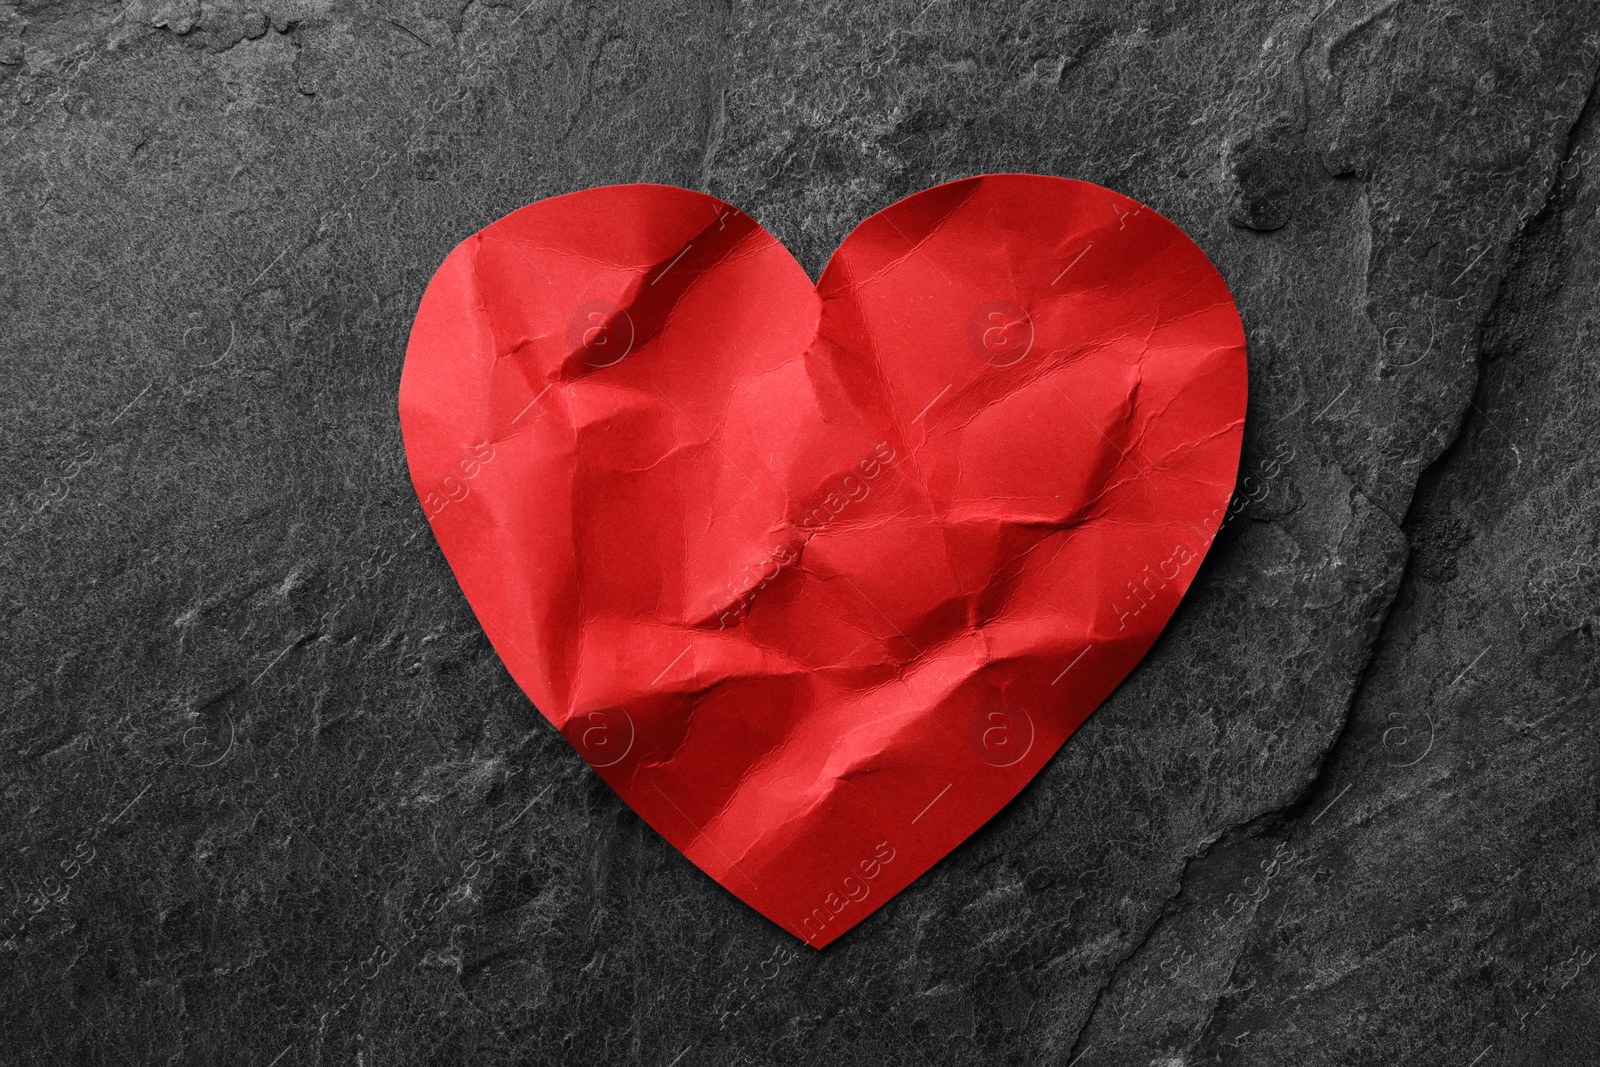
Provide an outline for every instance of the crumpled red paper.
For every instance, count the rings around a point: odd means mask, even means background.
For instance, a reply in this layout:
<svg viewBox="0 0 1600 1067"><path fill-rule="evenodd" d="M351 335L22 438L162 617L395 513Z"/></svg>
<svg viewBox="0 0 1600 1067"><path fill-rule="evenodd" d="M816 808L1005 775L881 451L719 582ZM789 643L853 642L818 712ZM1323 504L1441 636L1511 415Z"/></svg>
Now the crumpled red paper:
<svg viewBox="0 0 1600 1067"><path fill-rule="evenodd" d="M1234 485L1247 395L1243 329L1225 283L1200 249L1169 221L1128 198L1093 184L1033 175L993 175L931 187L869 218L845 239L815 286L781 244L743 212L702 193L648 184L600 188L541 201L499 220L456 247L431 281L415 321L400 387L400 413L411 474L445 556L504 665L535 704L633 809L709 876L795 936L821 948L894 896L1008 803L1143 656L1185 592L1221 521Z"/></svg>

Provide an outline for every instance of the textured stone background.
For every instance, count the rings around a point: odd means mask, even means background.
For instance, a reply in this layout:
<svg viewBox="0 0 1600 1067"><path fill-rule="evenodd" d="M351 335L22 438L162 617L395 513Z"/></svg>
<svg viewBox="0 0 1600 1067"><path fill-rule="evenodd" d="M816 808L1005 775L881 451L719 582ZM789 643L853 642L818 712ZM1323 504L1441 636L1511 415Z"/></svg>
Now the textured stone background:
<svg viewBox="0 0 1600 1067"><path fill-rule="evenodd" d="M0 1059L9 1064L619 1064L1544 1065L1600 1062L1600 664L1600 347L1600 12L1585 0L1192 0L735 4L685 0L402 0L383 10L331 0L11 0L0 4L0 500L4 520L0 782ZM1144 200L1186 228L1232 284L1251 338L1250 493L1155 652L1012 806L946 861L826 953L805 949L702 876L619 803L510 683L427 533L405 470L394 405L405 336L424 283L453 243L524 202L598 184L644 180L703 188L751 211L814 271L857 220L936 181L999 169L1085 177Z"/></svg>

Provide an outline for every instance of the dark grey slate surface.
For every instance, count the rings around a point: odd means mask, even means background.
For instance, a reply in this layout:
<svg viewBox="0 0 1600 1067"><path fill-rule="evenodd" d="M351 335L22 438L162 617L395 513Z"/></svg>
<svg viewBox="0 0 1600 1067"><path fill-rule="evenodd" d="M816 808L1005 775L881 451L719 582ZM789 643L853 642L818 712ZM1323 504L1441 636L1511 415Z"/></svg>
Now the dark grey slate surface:
<svg viewBox="0 0 1600 1067"><path fill-rule="evenodd" d="M0 1056L7 1063L455 1064L1404 1064L1468 1067L1600 1063L1600 729L1595 626L1600 620L1600 116L1600 12L1574 2L965 3L743 5L400 2L380 9L314 0L0 3L0 505L3 509ZM405 337L422 286L453 243L524 202L598 184L644 180L703 188L752 212L815 272L854 222L906 193L952 177L1004 169L1084 177L1138 197L1184 226L1230 280L1249 331L1253 396L1243 469L1257 483L1151 657L1011 807L951 858L824 954L805 949L708 881L620 804L519 694L491 652L426 530L406 475L393 404Z"/></svg>

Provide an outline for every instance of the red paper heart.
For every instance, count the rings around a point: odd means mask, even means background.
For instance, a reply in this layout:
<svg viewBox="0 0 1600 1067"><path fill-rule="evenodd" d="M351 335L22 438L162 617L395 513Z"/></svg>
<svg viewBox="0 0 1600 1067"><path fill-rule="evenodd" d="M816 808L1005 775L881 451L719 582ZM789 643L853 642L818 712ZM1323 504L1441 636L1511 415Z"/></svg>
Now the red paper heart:
<svg viewBox="0 0 1600 1067"><path fill-rule="evenodd" d="M882 905L1006 805L1143 656L1185 592L1223 517L1235 481L1247 392L1243 330L1224 280L1179 228L1128 198L1091 184L1029 174L967 179L920 192L865 220L840 246L815 287L783 246L745 214L705 194L665 186L612 186L561 196L516 211L457 246L429 284L412 331L399 397L410 472L444 553L493 645L520 687L634 810L706 873L788 931L820 948Z"/></svg>

